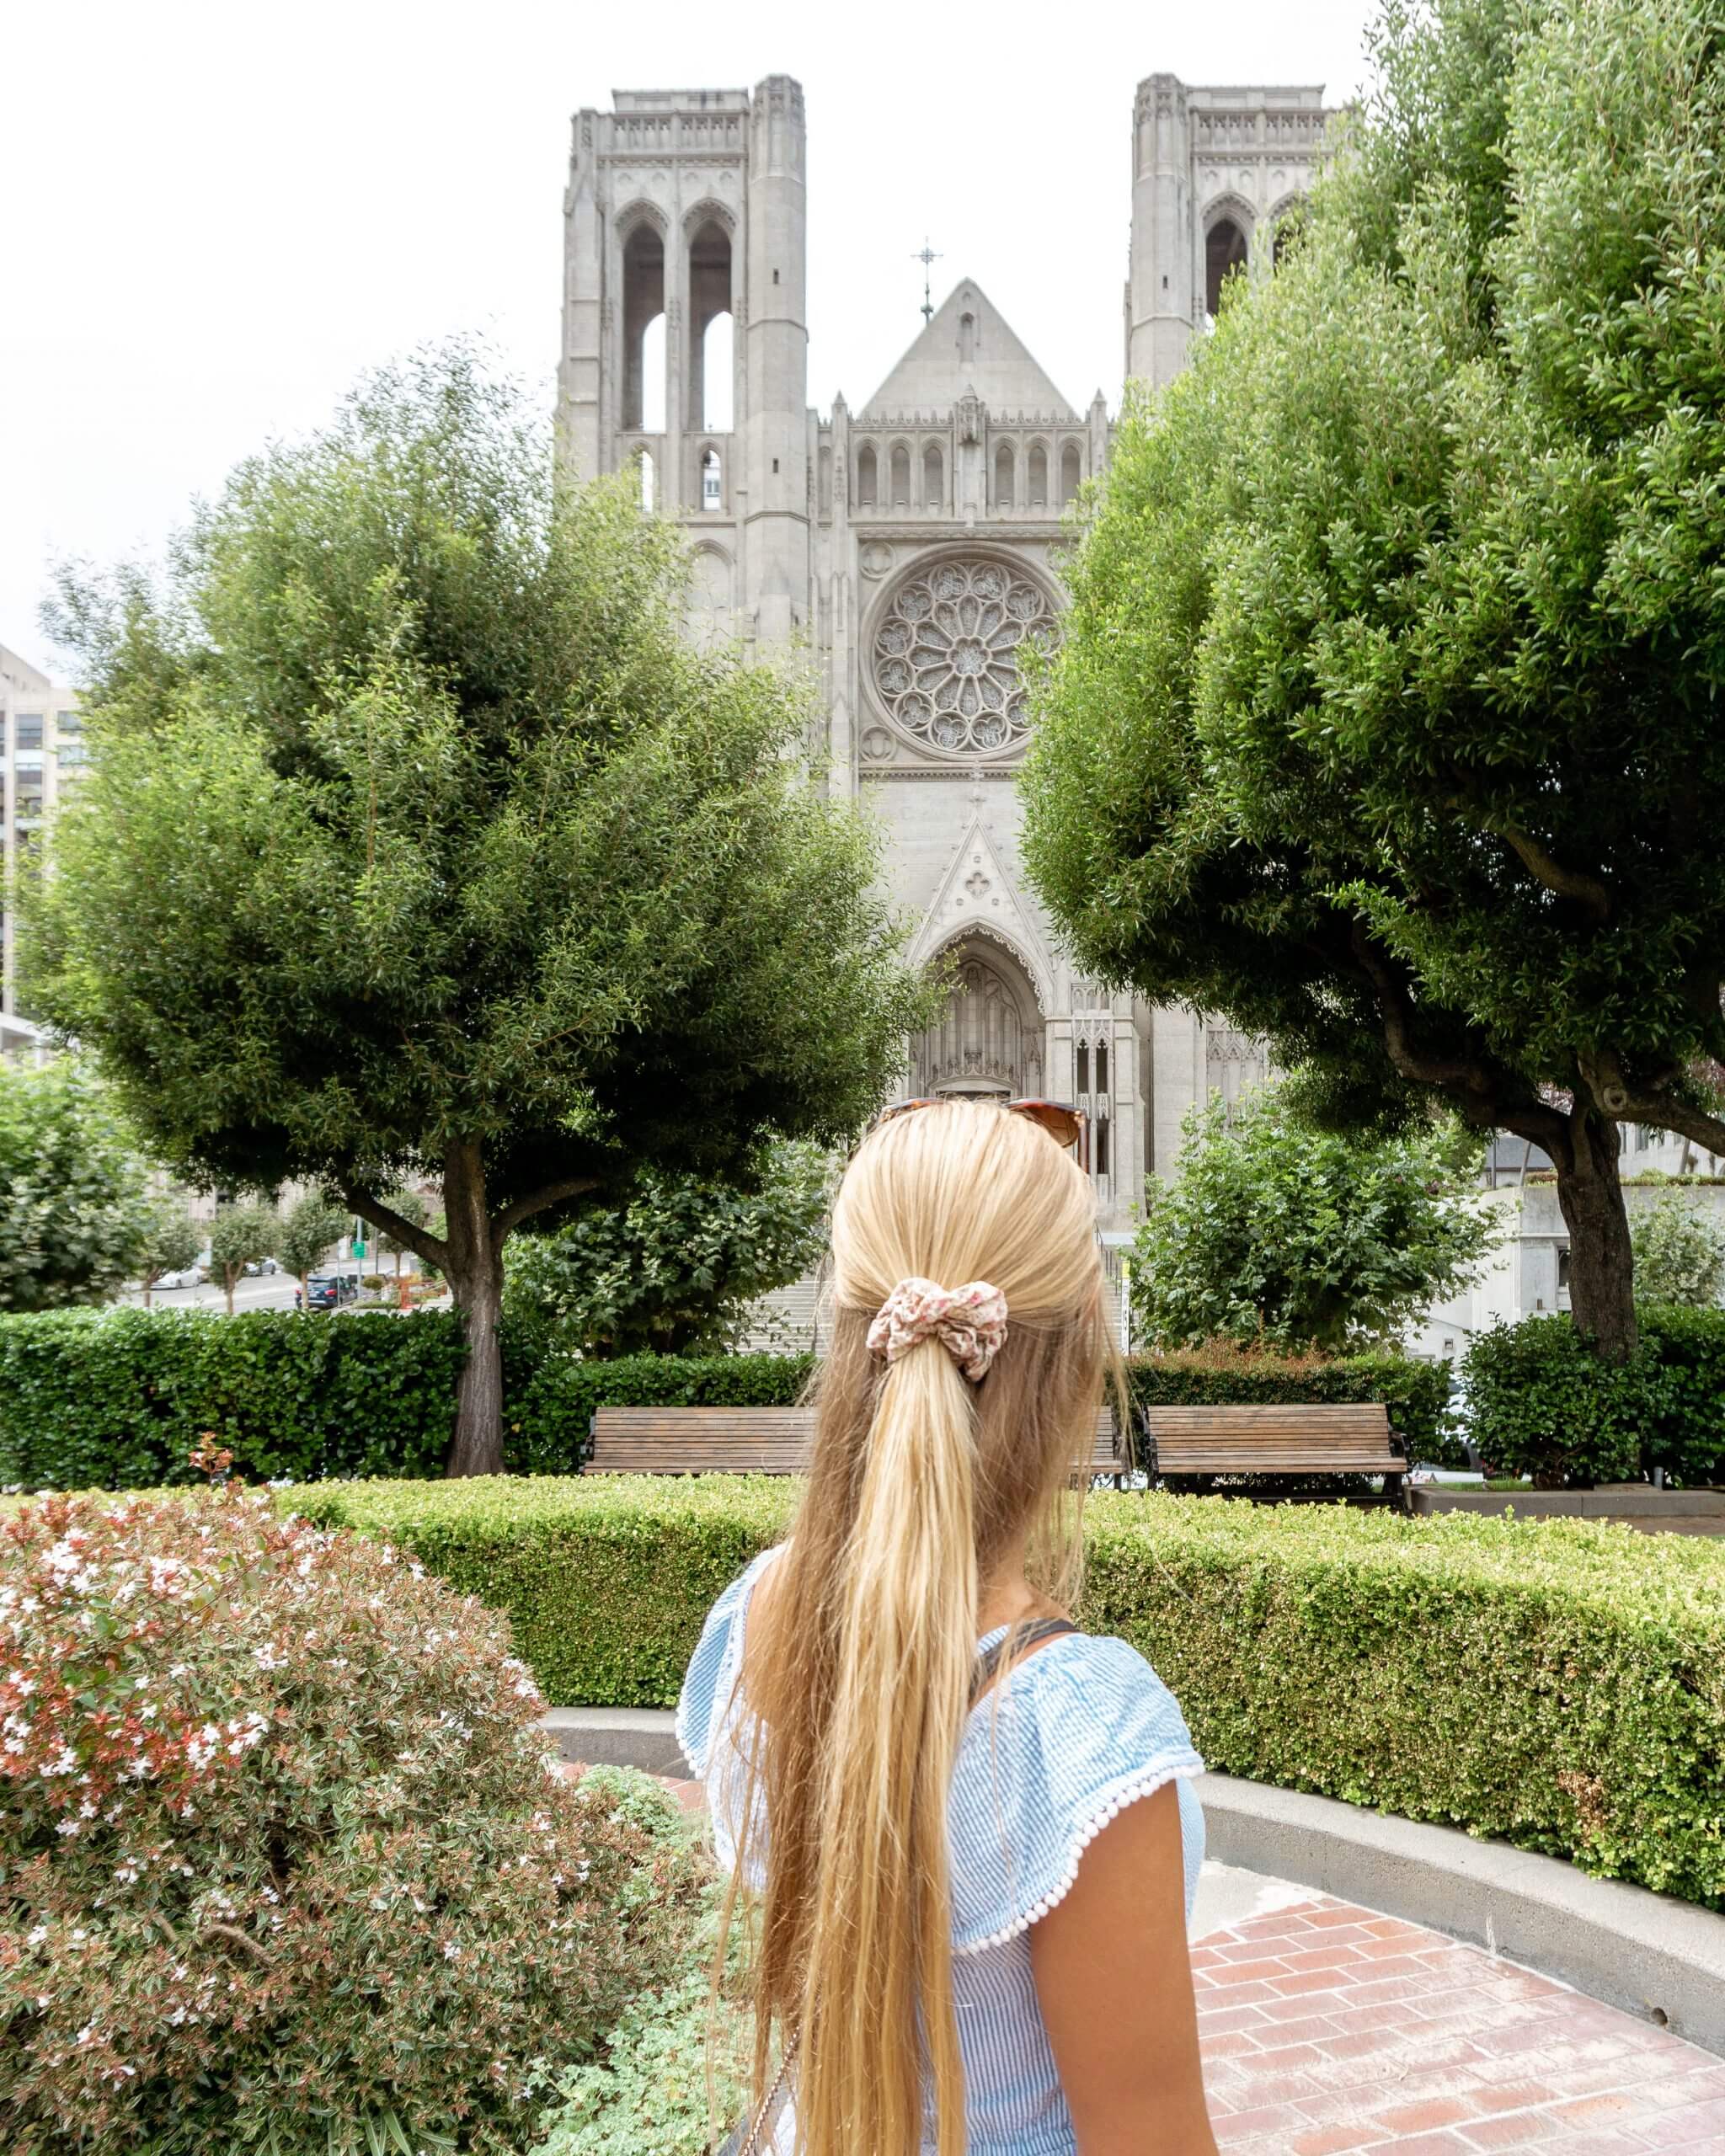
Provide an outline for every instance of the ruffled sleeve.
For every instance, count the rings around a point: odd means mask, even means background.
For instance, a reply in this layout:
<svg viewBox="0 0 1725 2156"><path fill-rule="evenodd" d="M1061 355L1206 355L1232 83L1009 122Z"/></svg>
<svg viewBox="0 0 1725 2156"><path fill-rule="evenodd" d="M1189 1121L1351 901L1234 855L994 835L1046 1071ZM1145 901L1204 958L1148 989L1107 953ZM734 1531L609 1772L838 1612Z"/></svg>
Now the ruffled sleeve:
<svg viewBox="0 0 1725 2156"><path fill-rule="evenodd" d="M675 1733L697 1779L704 1782L708 1777L718 1717L736 1678L742 1629L741 1620L753 1582L777 1553L776 1547L761 1553L725 1588L708 1611L697 1646L686 1672L676 1714Z"/></svg>
<svg viewBox="0 0 1725 2156"><path fill-rule="evenodd" d="M1178 1785L1188 1914L1193 1903L1204 1844L1202 1814L1189 1780L1203 1769L1177 1702L1143 1657L1121 1640L1080 1636L1060 1640L1028 1657L972 1713L962 1741L949 1811L954 1950L969 1955L1002 1944L1047 1914L1071 1889L1086 1848L1123 1809L1173 1781Z"/></svg>

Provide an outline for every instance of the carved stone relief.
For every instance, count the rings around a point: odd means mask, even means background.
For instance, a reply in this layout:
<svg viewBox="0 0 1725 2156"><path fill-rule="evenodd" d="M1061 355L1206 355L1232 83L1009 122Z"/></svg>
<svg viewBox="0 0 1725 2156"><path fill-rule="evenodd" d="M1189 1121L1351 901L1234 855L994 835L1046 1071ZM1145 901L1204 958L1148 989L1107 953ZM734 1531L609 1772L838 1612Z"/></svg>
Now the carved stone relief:
<svg viewBox="0 0 1725 2156"><path fill-rule="evenodd" d="M876 630L869 660L874 690L898 730L916 747L950 755L998 754L1023 746L1028 728L1026 702L1018 669L1018 649L1027 637L1054 632L1055 614L1048 593L1025 574L999 561L959 557L920 567L901 583Z"/></svg>

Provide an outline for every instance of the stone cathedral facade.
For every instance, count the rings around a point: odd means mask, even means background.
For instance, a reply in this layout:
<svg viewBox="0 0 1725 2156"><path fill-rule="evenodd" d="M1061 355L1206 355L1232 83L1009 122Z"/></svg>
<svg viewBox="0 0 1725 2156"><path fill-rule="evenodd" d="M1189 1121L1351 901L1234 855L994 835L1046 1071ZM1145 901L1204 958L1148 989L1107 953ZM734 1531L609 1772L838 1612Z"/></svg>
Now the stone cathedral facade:
<svg viewBox="0 0 1725 2156"><path fill-rule="evenodd" d="M1056 634L1063 599L1055 564L1064 508L1108 457L1112 424L1100 392L1081 411L1060 392L975 281L959 281L879 387L857 408L811 407L807 381L805 116L798 83L776 75L746 90L616 93L611 109L576 114L568 194L558 423L562 453L585 475L639 467L644 495L684 525L693 548L689 630L697 638L735 638L756 653L799 651L818 669L825 732L815 757L881 813L896 900L917 924L913 958L953 954L958 986L943 1022L910 1043L911 1081L918 1092L1077 1099L1092 1115L1098 1213L1105 1232L1126 1230L1147 1171L1170 1170L1190 1103L1258 1075L1254 1044L1198 1013L1108 994L1068 964L1021 867L1014 776L1028 734L1016 654L1024 638ZM1278 222L1311 182L1326 115L1318 88L1193 88L1159 74L1140 84L1132 119L1132 219L1124 315L1126 376L1161 383L1180 368L1231 270L1258 275L1272 259Z"/></svg>

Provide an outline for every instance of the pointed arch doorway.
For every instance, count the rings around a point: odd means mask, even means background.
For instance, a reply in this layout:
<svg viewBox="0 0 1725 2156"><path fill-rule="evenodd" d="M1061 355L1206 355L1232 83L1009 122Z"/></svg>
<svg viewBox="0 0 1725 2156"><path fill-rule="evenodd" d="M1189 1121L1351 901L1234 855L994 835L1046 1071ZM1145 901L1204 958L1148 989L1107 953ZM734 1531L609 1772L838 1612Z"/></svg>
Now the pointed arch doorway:
<svg viewBox="0 0 1725 2156"><path fill-rule="evenodd" d="M1001 1100L1038 1095L1042 1091L1044 1065L1043 1023L1030 979L1010 952L982 938L972 938L952 947L955 963L953 993L944 1014L935 1024L911 1038L910 1075L913 1092L927 1097Z"/></svg>

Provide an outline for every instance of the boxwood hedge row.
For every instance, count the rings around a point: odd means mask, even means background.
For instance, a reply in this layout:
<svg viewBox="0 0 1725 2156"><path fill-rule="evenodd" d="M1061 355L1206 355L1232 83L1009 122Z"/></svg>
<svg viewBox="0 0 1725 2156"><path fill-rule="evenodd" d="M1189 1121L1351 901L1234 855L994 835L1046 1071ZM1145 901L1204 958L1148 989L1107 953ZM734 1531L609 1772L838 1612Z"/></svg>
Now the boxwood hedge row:
<svg viewBox="0 0 1725 2156"><path fill-rule="evenodd" d="M1588 1870L1725 1908L1725 1546L1581 1522L1402 1518L1336 1507L1266 1509L1213 1500L1103 1493L1088 1501L1085 1625L1128 1638L1153 1662L1179 1697L1210 1766L1571 1857ZM750 1556L785 1533L795 1487L773 1480L608 1478L332 1486L294 1494L301 1510L407 1545L458 1588L505 1610L547 1696L562 1704L668 1705L712 1598Z"/></svg>
<svg viewBox="0 0 1725 2156"><path fill-rule="evenodd" d="M248 1477L311 1481L351 1476L435 1476L447 1443L463 1349L458 1319L448 1310L302 1316L291 1312L218 1313L126 1310L0 1316L0 1487L146 1487L190 1479L187 1455L204 1432L216 1432ZM601 1405L750 1406L793 1404L814 1367L810 1356L636 1357L598 1362L547 1353L505 1331L505 1464L517 1474L569 1474L579 1469L593 1411ZM1394 1354L1289 1360L1223 1351L1168 1356L1132 1364L1134 1392L1143 1403L1384 1401L1419 1459L1442 1455L1446 1369Z"/></svg>

